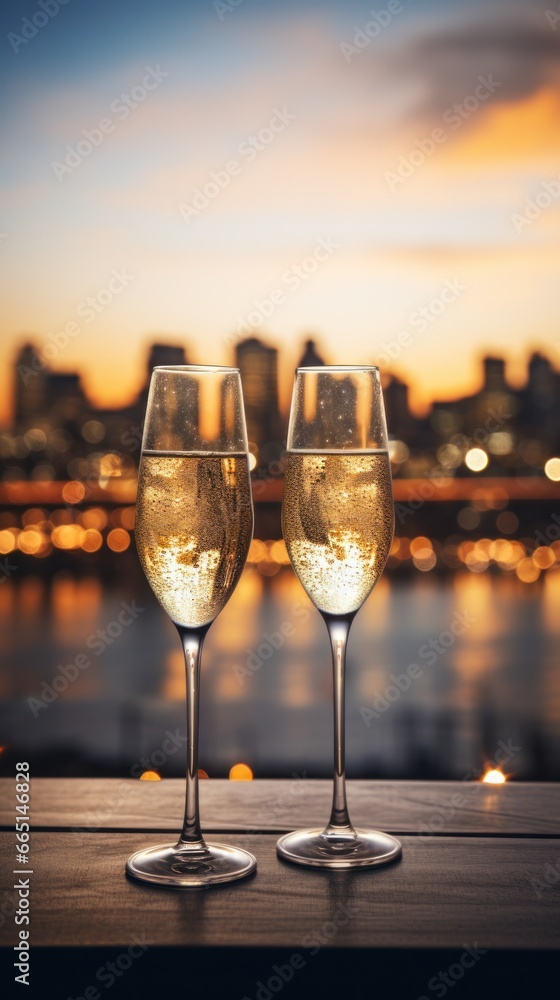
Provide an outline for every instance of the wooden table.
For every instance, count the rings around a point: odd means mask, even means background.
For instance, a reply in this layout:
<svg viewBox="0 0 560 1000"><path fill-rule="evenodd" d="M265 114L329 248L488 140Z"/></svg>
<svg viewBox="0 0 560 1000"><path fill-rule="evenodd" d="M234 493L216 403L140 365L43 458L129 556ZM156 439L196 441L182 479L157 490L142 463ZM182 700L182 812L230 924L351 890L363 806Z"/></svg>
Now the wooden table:
<svg viewBox="0 0 560 1000"><path fill-rule="evenodd" d="M355 825L371 826L397 835L403 843L403 860L387 867L355 872L322 872L281 863L274 852L277 834L301 826L322 825L330 810L330 783L296 778L292 781L201 781L201 809L206 839L238 844L256 854L258 873L247 880L202 892L167 891L131 882L123 874L126 857L140 847L173 840L181 825L184 783L174 779L152 782L112 779L33 779L30 806L31 929L32 959L37 975L58 975L61 998L84 996L88 984L102 996L108 986L95 978L110 956L126 954L134 939L145 943L119 987L127 998L161 985L166 971L211 997L207 983L215 982L217 996L248 997L269 1000L278 984L291 996L337 996L336 975L341 977L341 989L356 979L348 998L379 996L439 996L446 979L427 985L443 971L450 981L446 993L461 982L462 996L483 994L510 975L509 998L524 974L532 990L538 975L554 971L560 933L560 785L511 783L501 786L454 782L349 782L349 807ZM13 949L17 932L10 909L12 871L15 867L14 780L0 780L0 840L3 872L0 945ZM375 992L382 980L391 992ZM284 970L285 982L274 971L275 965ZM457 980L445 972L453 966Z"/></svg>

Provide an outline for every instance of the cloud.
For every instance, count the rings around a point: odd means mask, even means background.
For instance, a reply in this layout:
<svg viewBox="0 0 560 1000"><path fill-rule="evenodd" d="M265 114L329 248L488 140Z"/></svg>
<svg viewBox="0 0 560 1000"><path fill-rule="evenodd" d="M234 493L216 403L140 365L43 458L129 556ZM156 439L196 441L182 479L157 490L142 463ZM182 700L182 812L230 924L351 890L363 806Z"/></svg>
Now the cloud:
<svg viewBox="0 0 560 1000"><path fill-rule="evenodd" d="M404 93L403 80L408 81L409 104L402 109L404 117L440 119L445 110L456 102L462 102L473 90L479 75L491 75L501 83L496 99L502 102L519 102L546 87L560 91L560 32L555 33L543 22L542 26L519 19L516 23L490 22L481 18L477 23L449 29L420 33L406 46L391 54L391 58L385 60L387 74Z"/></svg>

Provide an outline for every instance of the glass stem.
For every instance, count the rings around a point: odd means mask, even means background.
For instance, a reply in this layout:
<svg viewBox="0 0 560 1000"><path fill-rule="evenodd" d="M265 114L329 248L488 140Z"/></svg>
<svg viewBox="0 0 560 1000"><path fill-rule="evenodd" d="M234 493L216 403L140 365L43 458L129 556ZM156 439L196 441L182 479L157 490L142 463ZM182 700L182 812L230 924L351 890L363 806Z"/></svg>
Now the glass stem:
<svg viewBox="0 0 560 1000"><path fill-rule="evenodd" d="M184 651L186 668L187 748L186 796L185 811L183 829L177 847L183 850L207 850L200 827L198 783L198 751L200 668L202 646L208 626L197 629L189 629L177 625Z"/></svg>
<svg viewBox="0 0 560 1000"><path fill-rule="evenodd" d="M334 728L334 767L332 807L330 821L324 831L324 835L339 835L355 836L355 831L350 821L347 804L345 781L345 661L348 636L355 612L341 616L334 616L324 613L323 615L329 634L331 644L333 661Z"/></svg>

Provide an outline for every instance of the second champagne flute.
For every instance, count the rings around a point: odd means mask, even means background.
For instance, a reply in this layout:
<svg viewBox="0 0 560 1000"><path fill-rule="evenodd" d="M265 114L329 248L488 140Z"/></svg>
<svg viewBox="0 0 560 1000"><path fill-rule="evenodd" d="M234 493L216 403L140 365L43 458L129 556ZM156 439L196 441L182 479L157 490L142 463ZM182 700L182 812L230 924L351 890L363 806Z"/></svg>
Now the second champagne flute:
<svg viewBox="0 0 560 1000"><path fill-rule="evenodd" d="M292 565L304 588L326 623L332 648L334 689L334 781L331 817L325 829L307 829L288 834L279 839L276 852L287 861L314 867L341 868L367 867L391 862L401 855L401 843L386 833L353 828L348 813L345 785L344 689L346 645L352 621L382 574L393 538L394 516L391 475L381 383L377 367L326 367L301 368L296 371L290 418L282 520L284 536Z"/></svg>
<svg viewBox="0 0 560 1000"><path fill-rule="evenodd" d="M178 842L140 850L129 858L125 870L137 880L178 888L200 888L244 877L256 869L254 855L233 846L205 842L200 828L198 794L198 717L200 662L204 636L233 593L244 566L252 536L253 515L247 441L240 376L238 369L195 366L174 366L154 368L149 393L139 475L135 536L139 557L153 592L177 628L184 650L187 680L187 776L184 826Z"/></svg>

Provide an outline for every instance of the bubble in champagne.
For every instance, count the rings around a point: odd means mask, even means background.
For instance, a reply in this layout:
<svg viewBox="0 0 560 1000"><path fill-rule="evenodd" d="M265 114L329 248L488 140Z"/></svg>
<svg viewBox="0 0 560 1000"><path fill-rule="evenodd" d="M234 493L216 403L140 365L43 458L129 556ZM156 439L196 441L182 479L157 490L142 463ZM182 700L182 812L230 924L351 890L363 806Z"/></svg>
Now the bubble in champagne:
<svg viewBox="0 0 560 1000"><path fill-rule="evenodd" d="M390 464L387 452L381 451L346 452L289 452L287 458L283 515L283 527L286 544L294 569L310 598L320 610L333 614L343 614L356 610L362 605L381 575L388 556L393 535L394 517Z"/></svg>

